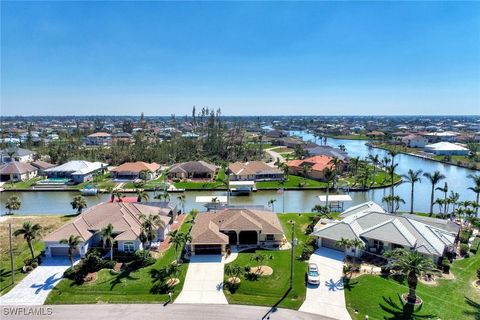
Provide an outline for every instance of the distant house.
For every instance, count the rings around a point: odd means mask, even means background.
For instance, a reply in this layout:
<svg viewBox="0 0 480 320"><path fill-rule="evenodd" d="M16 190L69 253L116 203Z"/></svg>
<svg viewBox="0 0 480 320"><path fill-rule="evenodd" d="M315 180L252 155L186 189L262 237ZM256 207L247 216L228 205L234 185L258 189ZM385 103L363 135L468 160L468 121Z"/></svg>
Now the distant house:
<svg viewBox="0 0 480 320"><path fill-rule="evenodd" d="M45 170L51 168L55 167L55 165L44 161L38 160L33 162L30 164L38 169L38 175L45 175Z"/></svg>
<svg viewBox="0 0 480 320"><path fill-rule="evenodd" d="M331 147L333 146L325 145L316 145L318 146L307 148L305 150L309 156L320 156L335 157L343 161L344 161L348 160L348 153L345 151L340 150L342 149Z"/></svg>
<svg viewBox="0 0 480 320"><path fill-rule="evenodd" d="M117 132L119 133L114 133L112 136L112 141L116 143L120 142L124 142L128 143L132 141L132 137L133 138L131 134L126 132Z"/></svg>
<svg viewBox="0 0 480 320"><path fill-rule="evenodd" d="M366 136L372 138L383 138L385 135L385 133L378 131L373 131L366 133Z"/></svg>
<svg viewBox="0 0 480 320"><path fill-rule="evenodd" d="M191 161L189 162L179 163L171 166L168 173L169 178L194 179L213 179L218 168L218 167L213 164L208 163L204 161Z"/></svg>
<svg viewBox="0 0 480 320"><path fill-rule="evenodd" d="M112 139L112 135L108 133L104 132L97 132L87 136L84 140L85 145L92 145L97 146L108 145L111 143Z"/></svg>
<svg viewBox="0 0 480 320"><path fill-rule="evenodd" d="M304 168L306 165L307 169L307 178L318 180L324 180L324 170L327 168L333 169L333 165L329 162L333 159L327 156L314 156L301 160L293 160L286 163L289 169L289 173L296 175L303 175Z"/></svg>
<svg viewBox="0 0 480 320"><path fill-rule="evenodd" d="M37 174L38 169L27 163L16 161L12 161L7 163L0 166L0 181L10 181L15 182L28 180L35 177Z"/></svg>
<svg viewBox="0 0 480 320"><path fill-rule="evenodd" d="M314 228L312 235L316 237L318 246L346 252L351 255L358 256L362 254L361 249L339 247L336 242L343 238L352 240L356 239L364 242L366 251L376 254L382 254L386 251L401 248L417 251L437 262L447 252L454 250L454 244L461 227L450 221L425 217L418 218L412 215L400 215L387 213L378 205L372 202L367 202L346 210L341 215L343 219L339 221L320 221Z"/></svg>
<svg viewBox="0 0 480 320"><path fill-rule="evenodd" d="M425 134L425 136L429 141L430 142L455 142L459 134L455 132L448 131L445 131L441 132L433 132Z"/></svg>
<svg viewBox="0 0 480 320"><path fill-rule="evenodd" d="M237 181L261 181L280 180L284 180L284 172L276 168L270 166L264 162L260 161L251 161L246 163L237 162L230 164L227 171L229 175L230 180Z"/></svg>
<svg viewBox="0 0 480 320"><path fill-rule="evenodd" d="M7 163L13 161L17 161L25 163L34 161L35 155L36 153L33 151L17 147L12 147L8 148L2 149L0 151L0 163L2 164Z"/></svg>
<svg viewBox="0 0 480 320"><path fill-rule="evenodd" d="M424 150L427 152L432 153L436 155L457 155L468 156L470 153L469 149L468 149L457 144L452 143L448 142L437 142L439 143L430 144L426 145Z"/></svg>
<svg viewBox="0 0 480 320"><path fill-rule="evenodd" d="M139 162L128 162L121 165L111 170L110 171L114 179L125 180L135 180L140 178L146 180L150 180L155 179L158 175L161 166L156 163L148 163L137 161Z"/></svg>
<svg viewBox="0 0 480 320"><path fill-rule="evenodd" d="M428 139L423 136L419 135L412 134L405 136L400 140L408 147L413 148L424 148L428 143Z"/></svg>
<svg viewBox="0 0 480 320"><path fill-rule="evenodd" d="M58 166L44 170L44 171L48 178L58 178L69 179L71 183L77 184L93 180L93 174L101 171L107 168L108 164L99 162L92 162L81 160L74 160Z"/></svg>
<svg viewBox="0 0 480 320"><path fill-rule="evenodd" d="M249 209L234 209L228 208L214 213L209 212L198 214L192 226L190 248L192 255L199 254L224 254L228 244L233 245L251 245L257 247L267 246L265 247L279 246L285 239L283 229L276 213L268 211Z"/></svg>
<svg viewBox="0 0 480 320"><path fill-rule="evenodd" d="M141 230L141 215L150 216L152 215L159 216L160 222L155 231L156 239L152 242L159 242L164 240L169 230L169 226L173 221L167 210L154 206L138 203L112 202L107 202L94 206L67 223L44 238L46 248L45 253L48 257L55 256L67 256L68 250L68 246L60 243L61 239L68 239L69 235L79 236L82 241L74 255L84 256L90 248L103 246L99 231L109 224L113 224L114 249L119 251L132 253L138 250L144 249L139 237Z"/></svg>

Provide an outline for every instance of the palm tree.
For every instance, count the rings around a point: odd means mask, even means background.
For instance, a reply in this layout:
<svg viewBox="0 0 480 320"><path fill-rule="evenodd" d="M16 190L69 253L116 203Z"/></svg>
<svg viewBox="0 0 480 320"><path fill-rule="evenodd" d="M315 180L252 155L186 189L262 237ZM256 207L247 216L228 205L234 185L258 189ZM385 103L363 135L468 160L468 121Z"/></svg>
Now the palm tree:
<svg viewBox="0 0 480 320"><path fill-rule="evenodd" d="M108 245L110 248L110 259L113 260L113 246L115 241L114 238L113 234L114 228L112 224L110 222L108 225L101 230L100 234L103 242L103 246Z"/></svg>
<svg viewBox="0 0 480 320"><path fill-rule="evenodd" d="M15 195L9 197L6 202L5 208L8 209L8 213L9 215L13 215L14 211L19 210L21 206L21 201L19 197Z"/></svg>
<svg viewBox="0 0 480 320"><path fill-rule="evenodd" d="M384 196L381 201L387 203L388 208L391 213L396 213L398 210L400 206L400 202L404 204L405 202L401 197L397 195L398 196L387 195L389 196Z"/></svg>
<svg viewBox="0 0 480 320"><path fill-rule="evenodd" d="M280 169L282 164L282 163L279 157L277 157L275 162L274 163L275 166Z"/></svg>
<svg viewBox="0 0 480 320"><path fill-rule="evenodd" d="M375 182L376 173L377 167L380 162L378 154L374 155L371 155L371 153L368 157L369 159L372 163L373 167L372 180L371 184L372 186Z"/></svg>
<svg viewBox="0 0 480 320"><path fill-rule="evenodd" d="M445 181L443 189L442 187L437 187L436 190L438 190L444 193L444 198L442 202L443 206L444 206L443 211L443 213L447 214L447 199L448 189L449 191L447 181L446 183Z"/></svg>
<svg viewBox="0 0 480 320"><path fill-rule="evenodd" d="M436 272L432 260L415 251L408 251L404 249L396 249L385 254L386 257L392 259L388 262L388 266L398 268L403 274L407 275L407 281L409 289L408 300L411 303L415 303L417 299L416 296L416 289L418 282L418 278L425 273L432 273Z"/></svg>
<svg viewBox="0 0 480 320"><path fill-rule="evenodd" d="M435 186L435 185L446 177L437 170L432 174L428 172L424 173L423 176L427 178L430 182L432 186L431 188L430 211L430 217L433 213L434 200Z"/></svg>
<svg viewBox="0 0 480 320"><path fill-rule="evenodd" d="M185 209L186 199L186 195L184 194L180 194L182 195L177 196L177 198L180 202L182 207L182 214L185 214ZM227 185L228 187L228 184Z"/></svg>
<svg viewBox="0 0 480 320"><path fill-rule="evenodd" d="M317 204L312 209L311 208L312 212L316 212L319 213L320 218L325 217L329 219L331 219L331 217L329 214L329 212L328 207Z"/></svg>
<svg viewBox="0 0 480 320"><path fill-rule="evenodd" d="M40 232L42 228L39 224L31 224L33 223L29 221L25 221L27 222L24 222L21 228L14 231L13 236L23 235L23 237L26 241L30 250L33 259L35 258L33 246L33 240L34 240L40 236Z"/></svg>
<svg viewBox="0 0 480 320"><path fill-rule="evenodd" d="M459 200L460 196L460 194L456 192L450 191L450 195L448 199L450 205L451 203L452 205L452 212L455 212L455 208Z"/></svg>
<svg viewBox="0 0 480 320"><path fill-rule="evenodd" d="M77 210L77 214L81 214L83 209L87 207L87 205L86 201L84 197L80 195L74 197L72 202L70 203L72 207L72 209Z"/></svg>
<svg viewBox="0 0 480 320"><path fill-rule="evenodd" d="M350 163L353 167L353 174L356 175L357 175L359 165L361 160L360 161L360 157L357 156L357 157L350 158Z"/></svg>
<svg viewBox="0 0 480 320"><path fill-rule="evenodd" d="M335 170L335 173L339 173L342 172L342 168L343 168L344 161L336 157L332 157L332 159L327 163L331 165L331 169ZM335 188L335 185L334 186Z"/></svg>
<svg viewBox="0 0 480 320"><path fill-rule="evenodd" d="M139 178L145 182L147 181L148 173L149 175L150 171L146 169L139 171Z"/></svg>
<svg viewBox="0 0 480 320"><path fill-rule="evenodd" d="M155 196L155 198L160 200L163 201L168 202L170 199L170 194L169 196L168 192L164 191L165 192L160 193Z"/></svg>
<svg viewBox="0 0 480 320"><path fill-rule="evenodd" d="M138 217L142 222L141 226L144 233L145 233L146 239L150 244L154 239L158 236L157 227L162 224L160 217L161 216L155 215L146 215L142 214Z"/></svg>
<svg viewBox="0 0 480 320"><path fill-rule="evenodd" d="M270 199L268 202L268 206L271 206L272 207L272 211L275 212L274 209L274 203L278 200L274 199Z"/></svg>
<svg viewBox="0 0 480 320"><path fill-rule="evenodd" d="M390 149L392 150L388 150L388 153L391 157L391 162L393 166L395 158L399 153L396 149Z"/></svg>
<svg viewBox="0 0 480 320"><path fill-rule="evenodd" d="M311 169L310 168L308 165L304 164L302 167L302 175L306 180L307 176Z"/></svg>
<svg viewBox="0 0 480 320"><path fill-rule="evenodd" d="M325 182L327 183L326 190L326 203L325 207L329 210L328 204L329 196L330 182L335 180L336 174L335 170L333 170L327 167L328 168L325 168L323 173Z"/></svg>
<svg viewBox="0 0 480 320"><path fill-rule="evenodd" d="M466 177L470 178L474 182L474 186L472 187L467 188L475 193L476 193L476 201L477 205L475 213L478 217L478 209L480 205L480 174L475 175L471 174Z"/></svg>
<svg viewBox="0 0 480 320"><path fill-rule="evenodd" d="M337 241L336 242L336 246L346 249L350 247L351 247L352 241L352 240L345 238L341 237L341 239Z"/></svg>
<svg viewBox="0 0 480 320"><path fill-rule="evenodd" d="M178 254L178 248L181 247L185 246L185 244L189 241L191 241L191 236L188 234L183 233L178 231L179 230L176 230L169 233L170 239L169 238L169 243L174 245L175 253L176 257Z"/></svg>
<svg viewBox="0 0 480 320"><path fill-rule="evenodd" d="M387 157L383 157L381 161L381 163L384 169L386 170L390 163L391 159ZM382 184L384 184L386 182L387 178L386 174L385 176L384 174L384 180L383 178Z"/></svg>
<svg viewBox="0 0 480 320"><path fill-rule="evenodd" d="M405 180L411 184L411 197L410 209L410 213L413 214L414 202L414 189L415 183L420 182L421 182L421 176L423 172L422 170L417 170L415 171L411 169L410 168L408 172L406 175L402 175L402 176Z"/></svg>
<svg viewBox="0 0 480 320"><path fill-rule="evenodd" d="M394 182L395 170L398 165L399 164L393 164L393 160L392 163L392 164L388 166L387 166L386 170L388 175L390 176L391 188L391 195L394 196Z"/></svg>
<svg viewBox="0 0 480 320"><path fill-rule="evenodd" d="M60 240L59 244L64 244L68 245L68 252L67 254L70 260L72 270L73 268L73 255L75 250L77 250L79 245L82 241L79 235L70 235L68 239L64 239Z"/></svg>
<svg viewBox="0 0 480 320"><path fill-rule="evenodd" d="M225 266L225 273L232 278L233 282L232 280L233 283L237 283L239 279L239 275L241 274L242 270L242 269L239 265L230 263Z"/></svg>
<svg viewBox="0 0 480 320"><path fill-rule="evenodd" d="M137 202L141 202L143 198L143 200L148 200L149 198L149 197L148 193L141 189L137 189L136 191L137 195Z"/></svg>

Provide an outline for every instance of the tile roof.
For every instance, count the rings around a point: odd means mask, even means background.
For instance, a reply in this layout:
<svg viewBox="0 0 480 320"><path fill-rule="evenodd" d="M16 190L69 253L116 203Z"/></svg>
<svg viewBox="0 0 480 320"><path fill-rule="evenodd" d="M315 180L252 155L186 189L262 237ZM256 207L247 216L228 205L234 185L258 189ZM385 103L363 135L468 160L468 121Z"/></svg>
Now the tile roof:
<svg viewBox="0 0 480 320"><path fill-rule="evenodd" d="M33 166L39 169L44 170L50 168L55 167L55 165L44 161L38 160L31 163L32 165Z"/></svg>
<svg viewBox="0 0 480 320"><path fill-rule="evenodd" d="M251 161L243 163L241 162L236 162L229 165L228 170L235 175L244 175L265 174L281 174L284 172L276 168L270 166L264 162L260 161Z"/></svg>
<svg viewBox="0 0 480 320"><path fill-rule="evenodd" d="M296 167L300 168L306 165L310 166L312 171L313 170L318 171L322 171L327 168L333 168L333 164L329 163L332 159L332 157L330 157L322 155L318 155L301 160L293 160L286 163L290 167Z"/></svg>
<svg viewBox="0 0 480 320"><path fill-rule="evenodd" d="M218 167L213 164L208 163L204 161L189 161L191 162L187 162L175 164L170 168L169 172L172 173L214 173Z"/></svg>
<svg viewBox="0 0 480 320"><path fill-rule="evenodd" d="M20 162L16 161L13 161L8 163L1 166L0 167L0 173L1 175L20 174L24 174L29 172L33 172L37 171L37 168L27 163Z"/></svg>
<svg viewBox="0 0 480 320"><path fill-rule="evenodd" d="M144 170L148 170L150 172L155 172L160 169L160 165L156 163L147 163L139 161L135 162L127 162L109 171L116 172L133 172L138 173Z"/></svg>

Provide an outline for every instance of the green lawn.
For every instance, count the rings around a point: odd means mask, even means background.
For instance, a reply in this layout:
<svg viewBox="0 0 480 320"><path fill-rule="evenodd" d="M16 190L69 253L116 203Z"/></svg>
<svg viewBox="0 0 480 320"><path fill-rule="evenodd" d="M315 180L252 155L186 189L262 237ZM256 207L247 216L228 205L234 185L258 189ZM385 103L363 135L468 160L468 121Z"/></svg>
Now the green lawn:
<svg viewBox="0 0 480 320"><path fill-rule="evenodd" d="M145 183L142 188L147 189L153 189L157 187L161 187L165 186L165 179L166 175L163 173L155 179L154 180L150 180ZM122 188L125 189L136 189L138 184L133 182L128 182L124 184Z"/></svg>
<svg viewBox="0 0 480 320"><path fill-rule="evenodd" d="M35 177L33 178L25 181L21 181L13 183L8 182L3 185L3 188L8 189L29 189L37 182L43 179L43 177Z"/></svg>
<svg viewBox="0 0 480 320"><path fill-rule="evenodd" d="M308 238L304 233L306 226L310 223L311 219L314 215L310 214L298 214L291 213L279 215L280 220L283 226L287 238L291 241L291 227L288 223L289 220L295 220L295 236L299 241L298 245L295 249L293 289L283 298L289 287L290 267L290 250L280 251L257 250L256 253L261 253L267 258L260 264L270 266L273 270L273 275L266 277L261 277L257 280L247 280L242 274L240 287L234 294L225 291L228 302L234 304L246 304L253 305L272 306L278 303L278 307L294 309L298 309L304 301L306 293L306 283L305 276L307 268L307 263L296 258L301 254L303 244ZM251 256L255 253L239 253L238 258L231 264L237 264L243 268L247 265L252 267L256 266L256 262L250 261Z"/></svg>
<svg viewBox="0 0 480 320"><path fill-rule="evenodd" d="M430 315L435 319L478 320L480 316L480 292L470 285L476 278L476 271L480 266L480 253L475 256L454 262L451 270L455 276L455 280L440 280L438 286L429 286L419 283L417 290L419 295L424 301L422 309L415 313L413 319L419 319L423 315ZM390 278L385 279L379 276L366 275L351 280L350 289L345 291L347 307L353 319L364 319L366 314L371 319L405 319L398 295L407 292L406 282L398 282ZM358 309L358 315L353 311ZM398 312L395 317L394 312Z"/></svg>
<svg viewBox="0 0 480 320"><path fill-rule="evenodd" d="M279 153L290 153L294 151L294 149L286 147L274 147L276 148L272 148L271 150L276 152Z"/></svg>
<svg viewBox="0 0 480 320"><path fill-rule="evenodd" d="M210 189L225 189L227 188L223 182L225 180L226 174L223 168L220 168L217 173L215 178L214 181L202 182L189 181L183 182L176 182L175 181L174 186L179 189L193 190Z"/></svg>
<svg viewBox="0 0 480 320"><path fill-rule="evenodd" d="M99 271L97 280L91 284L76 285L70 279L63 279L52 291L46 300L46 304L70 304L93 303L148 303L163 302L168 300L168 294L154 294L149 292L153 286L149 271L153 269L159 269L175 260L175 252L173 246L162 255L154 265L137 270L130 273L121 273L117 275L112 275L109 270L105 269ZM173 297L176 298L182 289L186 273L188 267L188 263L182 263L179 276L180 282L175 288L173 292ZM188 232L191 226L190 217L187 217L180 230L183 232Z"/></svg>
<svg viewBox="0 0 480 320"><path fill-rule="evenodd" d="M266 189L273 188L277 189L282 188L288 189L289 188L300 188L300 185L304 183L303 188L321 188L326 187L326 183L310 179L304 179L303 177L292 175L288 175L286 182L278 181L265 181L256 183L257 189Z"/></svg>

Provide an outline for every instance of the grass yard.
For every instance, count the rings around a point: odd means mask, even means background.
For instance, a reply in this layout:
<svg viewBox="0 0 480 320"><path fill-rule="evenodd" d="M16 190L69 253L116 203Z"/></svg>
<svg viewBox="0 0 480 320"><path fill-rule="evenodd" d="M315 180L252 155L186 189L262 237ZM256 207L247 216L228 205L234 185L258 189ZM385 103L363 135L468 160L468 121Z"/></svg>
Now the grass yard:
<svg viewBox="0 0 480 320"><path fill-rule="evenodd" d="M272 188L276 189L283 188L287 189L292 188L306 188L304 189L313 188L321 188L326 187L326 183L310 179L304 179L303 177L292 175L288 175L287 180L283 182L284 181L265 181L256 183L257 189L268 189ZM305 183L302 187L299 185Z"/></svg>
<svg viewBox="0 0 480 320"><path fill-rule="evenodd" d="M31 179L25 181L21 181L13 183L8 182L3 185L2 187L6 189L29 189L37 182L43 180L43 177L38 177L38 176Z"/></svg>
<svg viewBox="0 0 480 320"><path fill-rule="evenodd" d="M189 181L181 182L176 182L175 181L174 186L179 189L193 190L212 189L227 189L227 187L224 183L226 176L225 170L222 168L220 168L217 173L215 178L214 181L202 182Z"/></svg>
<svg viewBox="0 0 480 320"><path fill-rule="evenodd" d="M28 221L39 224L43 227L42 236L47 234L61 226L71 218L70 216L13 216L8 218L0 224L0 294L4 294L13 288L11 281L11 271L9 249L8 224L12 222L12 233L22 226L23 222ZM22 236L12 237L12 243L14 258L14 272L15 280L17 283L27 275L20 271L24 264L24 260L31 257L30 251L26 242ZM44 244L42 240L34 241L34 248L35 256L39 255L42 250L44 250Z"/></svg>
<svg viewBox="0 0 480 320"><path fill-rule="evenodd" d="M97 274L98 278L94 283L79 285L74 284L72 280L64 279L54 288L46 300L46 304L70 304L93 303L158 303L168 301L168 294L156 294L149 292L154 285L150 275L150 270L155 269L159 269L175 260L175 252L172 245L162 256L158 258L156 264L128 273L123 273L112 275L109 270L105 269L100 270ZM188 267L188 263L183 263L180 268L179 278L180 282L175 288L173 292L173 298L176 298L182 289L186 273ZM191 217L187 216L183 224L180 228L181 232L189 232L191 225Z"/></svg>
<svg viewBox="0 0 480 320"><path fill-rule="evenodd" d="M305 277L307 269L307 262L296 259L300 256L304 244L308 238L304 233L305 229L310 222L314 214L298 214L290 213L279 215L280 220L283 226L287 238L291 241L291 227L288 223L289 220L295 220L295 236L299 242L295 250L294 271L293 288L285 298L284 295L289 288L290 266L290 250L278 251L259 250L255 251L266 257L260 264L270 266L273 270L273 275L266 277L261 277L257 280L247 280L242 274L240 286L236 292L232 294L225 290L225 292L228 302L234 304L245 304L252 305L273 306L278 303L278 307L294 309L298 309L304 301L306 293L306 282ZM250 260L254 253L239 253L238 258L231 264L237 264L243 268L248 265L252 267L256 267L256 262Z"/></svg>
<svg viewBox="0 0 480 320"><path fill-rule="evenodd" d="M274 147L276 148L272 148L271 150L276 152L279 153L290 153L294 151L294 149L286 147Z"/></svg>
<svg viewBox="0 0 480 320"><path fill-rule="evenodd" d="M417 288L418 294L424 301L422 309L414 314L413 318L405 317L398 296L408 291L406 282L398 282L390 278L386 279L379 276L366 275L351 280L350 289L345 291L347 307L353 319L364 319L366 314L371 319L418 319L431 317L435 319L478 320L480 316L480 291L470 284L476 279L476 271L480 266L480 254L465 259L456 261L452 265L451 271L455 276L455 280L439 280L439 284L435 286L430 286L419 283ZM358 309L358 315L353 311Z"/></svg>

